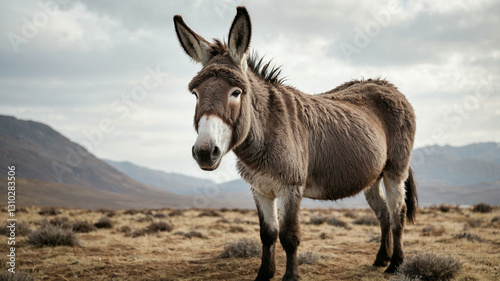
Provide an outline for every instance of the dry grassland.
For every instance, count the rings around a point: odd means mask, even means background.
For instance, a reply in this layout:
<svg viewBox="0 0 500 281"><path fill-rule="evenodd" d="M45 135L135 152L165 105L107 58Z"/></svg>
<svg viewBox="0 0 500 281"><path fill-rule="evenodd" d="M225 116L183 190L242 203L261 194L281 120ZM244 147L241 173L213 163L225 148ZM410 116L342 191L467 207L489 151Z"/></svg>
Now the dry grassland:
<svg viewBox="0 0 500 281"><path fill-rule="evenodd" d="M80 209L27 207L17 211L18 220L34 231L51 222L69 230L74 222L79 221L79 230L91 230L87 233L75 233L81 245L73 246L52 246L38 247L28 243L28 234L16 236L16 271L28 272L38 280L244 280L254 280L260 264L260 257L241 258L243 257L220 258L227 244L245 239L259 241L259 227L256 212L252 210L122 210L118 211L106 210L89 211ZM379 246L379 227L369 223L373 213L370 209L338 210L303 209L301 213L302 229L302 240L299 253L311 252L302 256L300 271L303 280L390 280L395 277L383 273L384 269L371 267ZM470 209L437 207L420 209L416 225L407 225L404 240L407 257L423 253L432 253L457 259L463 264L456 280L500 280L500 208L487 213L474 212ZM280 280L284 273L285 253L279 245L276 254L277 270L274 280ZM2 262L1 271L6 273L7 235L0 238ZM91 225L101 221L109 228L95 228ZM8 215L3 207L0 220L5 223Z"/></svg>

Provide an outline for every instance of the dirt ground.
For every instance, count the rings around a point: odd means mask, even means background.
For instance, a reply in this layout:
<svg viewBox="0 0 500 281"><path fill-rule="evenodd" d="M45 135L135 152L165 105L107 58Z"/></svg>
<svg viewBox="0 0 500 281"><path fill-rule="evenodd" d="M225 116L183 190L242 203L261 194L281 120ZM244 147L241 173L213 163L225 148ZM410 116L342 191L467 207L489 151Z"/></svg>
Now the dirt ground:
<svg viewBox="0 0 500 281"><path fill-rule="evenodd" d="M260 257L244 258L220 258L221 254L227 244L245 238L259 240L259 227L256 212L252 210L187 210L177 211L168 209L154 210L99 210L93 211L77 209L56 208L58 215L40 215L41 207L27 207L17 211L18 221L27 224L32 231L57 218L68 218L68 222L86 220L95 224L101 217L109 217L113 228L75 234L80 241L80 246L35 247L27 242L28 235L16 237L16 270L30 273L38 280L254 280L260 264ZM475 213L468 209L451 208L446 212L436 207L419 209L416 225L407 225L404 238L404 244L407 257L421 253L433 253L454 258L462 262L462 268L456 280L500 280L500 207L489 213ZM310 251L318 256L319 260L310 264L302 264L299 268L302 280L390 280L394 276L383 274L384 269L371 266L379 246L377 241L380 235L378 226L354 223L360 218L374 216L370 209L343 210L305 209L301 213L302 240L298 253ZM133 235L152 223L163 221L173 224L173 230L142 235ZM276 254L277 271L274 280L280 280L285 270L285 253L278 243ZM312 218L337 219L346 223L345 227L332 225L326 222L318 225L310 223ZM7 235L0 238L2 263L1 270L6 272ZM5 222L8 214L3 207L0 219ZM197 231L202 237L188 237L191 231ZM466 233L464 237L457 236Z"/></svg>

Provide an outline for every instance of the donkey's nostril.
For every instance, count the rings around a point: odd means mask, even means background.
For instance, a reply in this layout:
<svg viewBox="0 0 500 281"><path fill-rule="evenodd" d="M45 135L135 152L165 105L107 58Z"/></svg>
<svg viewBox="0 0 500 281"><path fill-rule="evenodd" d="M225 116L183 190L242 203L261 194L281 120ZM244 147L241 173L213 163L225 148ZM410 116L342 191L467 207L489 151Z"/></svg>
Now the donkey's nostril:
<svg viewBox="0 0 500 281"><path fill-rule="evenodd" d="M214 146L214 148L212 154L213 157L219 157L221 153L220 148L219 150L218 146Z"/></svg>

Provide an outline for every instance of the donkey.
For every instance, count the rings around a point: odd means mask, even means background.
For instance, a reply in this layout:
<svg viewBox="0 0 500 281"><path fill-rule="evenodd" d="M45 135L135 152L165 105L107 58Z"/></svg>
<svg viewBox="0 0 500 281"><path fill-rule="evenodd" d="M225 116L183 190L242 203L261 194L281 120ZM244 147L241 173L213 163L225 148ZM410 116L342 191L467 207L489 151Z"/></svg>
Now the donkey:
<svg viewBox="0 0 500 281"><path fill-rule="evenodd" d="M299 210L302 197L324 200L336 200L356 195L362 191L380 223L382 242L373 265L383 267L390 261L386 273L394 273L403 261L404 257L402 240L405 218L411 223L415 219L417 203L416 184L409 164L416 130L415 115L411 105L395 86L384 80L374 79L348 82L330 91L315 95L308 95L282 82L279 68L272 68L256 55L250 55L251 23L246 7L237 7L237 13L230 28L227 44L216 39L212 44L197 34L186 25L181 16L175 15L174 22L177 36L183 49L194 61L202 64L203 68L189 83L188 89L197 99L193 123L198 135L191 153L201 169L211 171L217 169L224 155L231 149L238 158L237 167L243 179L250 184L257 209L260 225L260 235L263 246L261 266L256 280L270 280L275 274L275 246L278 236L286 254L286 271L282 280L298 280L297 248L300 242ZM385 196L380 186L383 179L385 188Z"/></svg>

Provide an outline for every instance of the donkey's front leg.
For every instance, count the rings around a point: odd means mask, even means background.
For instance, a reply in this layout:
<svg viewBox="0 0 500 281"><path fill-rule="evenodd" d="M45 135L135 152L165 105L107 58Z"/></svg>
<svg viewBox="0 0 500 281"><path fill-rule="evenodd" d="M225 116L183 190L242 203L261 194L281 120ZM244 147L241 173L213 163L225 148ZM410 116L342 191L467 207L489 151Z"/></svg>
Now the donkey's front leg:
<svg viewBox="0 0 500 281"><path fill-rule="evenodd" d="M263 246L261 266L257 278L254 280L269 280L274 276L275 270L275 246L278 234L277 223L277 217L276 200L264 196L253 190L254 199L256 204L260 225L260 235Z"/></svg>
<svg viewBox="0 0 500 281"><path fill-rule="evenodd" d="M302 197L302 193L300 187L294 187L287 190L284 190L282 195L279 196L279 223L280 231L279 233L280 241L286 253L287 260L286 267L286 271L283 280L290 281L299 279L297 256L297 249L300 243L300 230L299 217L300 205Z"/></svg>

